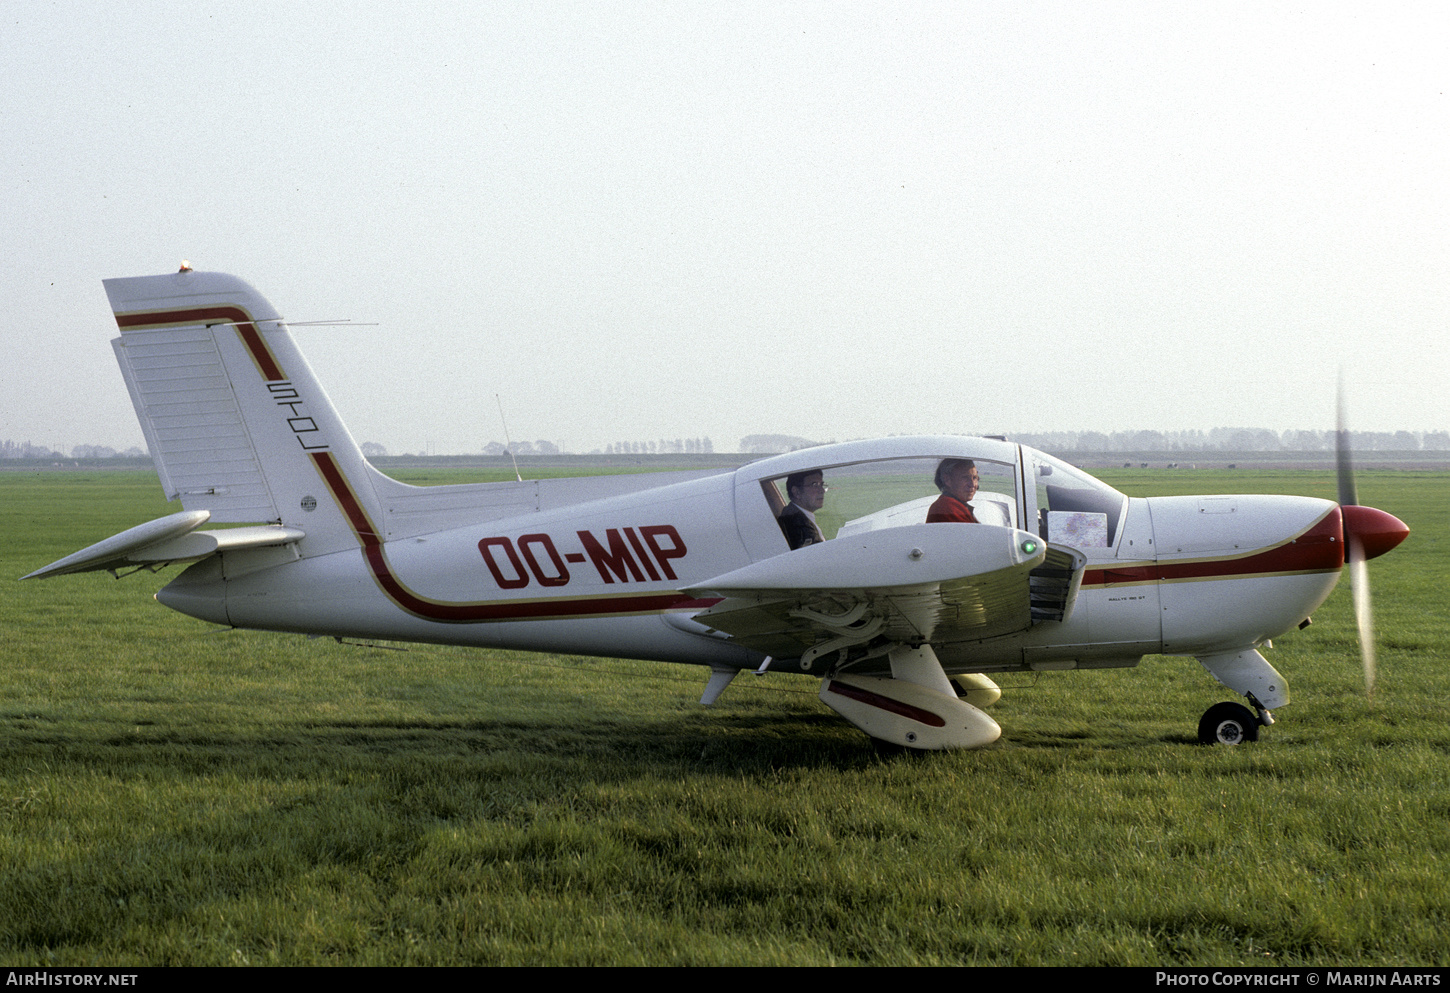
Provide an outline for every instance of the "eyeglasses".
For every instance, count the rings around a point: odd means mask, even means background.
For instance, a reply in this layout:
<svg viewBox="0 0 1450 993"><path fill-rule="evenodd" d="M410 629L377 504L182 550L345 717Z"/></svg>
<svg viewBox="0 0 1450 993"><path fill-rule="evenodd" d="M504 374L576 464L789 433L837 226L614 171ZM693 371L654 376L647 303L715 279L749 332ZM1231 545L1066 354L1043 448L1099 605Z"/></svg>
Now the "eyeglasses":
<svg viewBox="0 0 1450 993"><path fill-rule="evenodd" d="M824 492L829 491L829 487L823 482L814 482L802 484L802 488L807 489L819 489Z"/></svg>

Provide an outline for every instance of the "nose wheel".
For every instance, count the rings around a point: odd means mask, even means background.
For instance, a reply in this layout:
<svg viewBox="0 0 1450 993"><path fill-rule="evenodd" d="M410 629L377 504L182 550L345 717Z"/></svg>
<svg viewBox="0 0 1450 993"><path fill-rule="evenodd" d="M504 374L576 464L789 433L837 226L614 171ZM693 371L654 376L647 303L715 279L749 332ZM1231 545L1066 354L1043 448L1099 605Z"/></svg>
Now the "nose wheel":
<svg viewBox="0 0 1450 993"><path fill-rule="evenodd" d="M1237 703L1225 702L1214 705L1207 710L1199 722L1198 734L1200 743L1209 744L1237 745L1246 742L1257 741L1261 722L1257 716L1247 708Z"/></svg>

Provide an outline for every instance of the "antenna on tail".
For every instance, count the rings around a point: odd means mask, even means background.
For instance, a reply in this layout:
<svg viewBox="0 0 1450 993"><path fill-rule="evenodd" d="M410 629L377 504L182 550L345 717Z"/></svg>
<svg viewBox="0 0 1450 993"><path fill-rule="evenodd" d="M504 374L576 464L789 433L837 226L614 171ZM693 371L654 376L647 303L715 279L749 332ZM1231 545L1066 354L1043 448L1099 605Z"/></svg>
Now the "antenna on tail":
<svg viewBox="0 0 1450 993"><path fill-rule="evenodd" d="M517 481L522 482L522 478L517 465L517 461L513 449L506 423L501 402L501 397L496 392L496 399L499 409L505 435L507 448L514 466Z"/></svg>

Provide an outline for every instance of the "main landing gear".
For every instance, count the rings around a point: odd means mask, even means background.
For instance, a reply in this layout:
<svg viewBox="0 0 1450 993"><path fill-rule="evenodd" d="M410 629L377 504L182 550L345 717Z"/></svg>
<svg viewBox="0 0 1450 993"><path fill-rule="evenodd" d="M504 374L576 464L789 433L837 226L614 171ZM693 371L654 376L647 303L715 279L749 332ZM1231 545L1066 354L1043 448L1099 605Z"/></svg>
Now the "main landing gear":
<svg viewBox="0 0 1450 993"><path fill-rule="evenodd" d="M1223 702L1210 707L1204 714L1199 722L1198 733L1200 743L1210 745L1214 744L1235 745L1258 740L1260 726L1272 723L1272 718L1266 710L1262 718L1246 707L1232 702Z"/></svg>

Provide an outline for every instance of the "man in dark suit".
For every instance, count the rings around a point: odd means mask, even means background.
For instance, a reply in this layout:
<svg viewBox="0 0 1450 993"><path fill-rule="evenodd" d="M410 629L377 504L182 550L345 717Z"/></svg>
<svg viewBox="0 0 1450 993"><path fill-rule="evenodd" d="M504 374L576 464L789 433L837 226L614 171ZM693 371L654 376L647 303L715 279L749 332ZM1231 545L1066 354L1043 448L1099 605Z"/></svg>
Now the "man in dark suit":
<svg viewBox="0 0 1450 993"><path fill-rule="evenodd" d="M790 474L785 484L791 501L779 515L778 522L792 550L824 541L813 514L822 507L827 489L820 471Z"/></svg>

